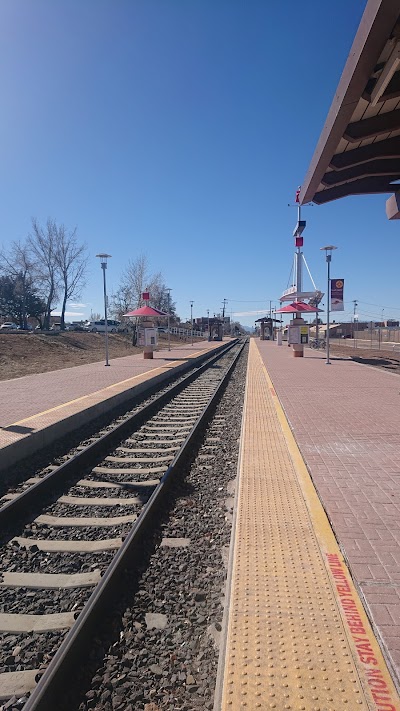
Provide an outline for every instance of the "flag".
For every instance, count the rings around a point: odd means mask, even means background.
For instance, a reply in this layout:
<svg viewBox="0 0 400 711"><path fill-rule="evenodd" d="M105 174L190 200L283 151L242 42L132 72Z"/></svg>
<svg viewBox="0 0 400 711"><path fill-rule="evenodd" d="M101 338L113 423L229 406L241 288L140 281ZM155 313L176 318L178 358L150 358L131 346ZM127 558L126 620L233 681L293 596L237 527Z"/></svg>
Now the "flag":
<svg viewBox="0 0 400 711"><path fill-rule="evenodd" d="M142 299L146 301L149 301L150 297L150 293L148 292L143 292L142 295Z"/></svg>

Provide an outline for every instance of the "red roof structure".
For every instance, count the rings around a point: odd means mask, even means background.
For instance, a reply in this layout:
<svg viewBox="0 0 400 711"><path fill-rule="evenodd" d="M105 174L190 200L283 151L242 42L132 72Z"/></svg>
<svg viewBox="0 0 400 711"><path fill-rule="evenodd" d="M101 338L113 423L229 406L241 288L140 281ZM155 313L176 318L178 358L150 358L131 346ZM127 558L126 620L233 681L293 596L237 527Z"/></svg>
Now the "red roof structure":
<svg viewBox="0 0 400 711"><path fill-rule="evenodd" d="M298 301L300 302L293 302L279 309L276 309L276 313L315 313L323 311L317 307L311 305L304 302Z"/></svg>
<svg viewBox="0 0 400 711"><path fill-rule="evenodd" d="M154 308L147 305L127 313L122 315L126 317L143 316L167 316L168 314L164 312Z"/></svg>

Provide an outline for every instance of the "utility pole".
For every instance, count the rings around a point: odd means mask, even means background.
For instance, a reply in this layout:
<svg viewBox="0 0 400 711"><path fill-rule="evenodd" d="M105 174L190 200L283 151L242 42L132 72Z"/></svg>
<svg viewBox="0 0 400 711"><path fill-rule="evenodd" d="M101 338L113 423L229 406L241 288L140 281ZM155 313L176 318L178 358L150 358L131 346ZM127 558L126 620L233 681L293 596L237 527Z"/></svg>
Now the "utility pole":
<svg viewBox="0 0 400 711"><path fill-rule="evenodd" d="M170 333L170 296L171 288L166 288L168 301L168 321L167 325L168 335L168 348L169 352L171 350Z"/></svg>
<svg viewBox="0 0 400 711"><path fill-rule="evenodd" d="M222 321L222 335L224 335L225 327L225 320L224 322L225 314L225 308L228 301L228 300L224 298L223 302Z"/></svg>
<svg viewBox="0 0 400 711"><path fill-rule="evenodd" d="M270 338L272 339L273 334L272 317L272 300L269 300L269 310L270 328Z"/></svg>
<svg viewBox="0 0 400 711"><path fill-rule="evenodd" d="M193 307L194 301L190 301L191 313L191 345L193 345Z"/></svg>

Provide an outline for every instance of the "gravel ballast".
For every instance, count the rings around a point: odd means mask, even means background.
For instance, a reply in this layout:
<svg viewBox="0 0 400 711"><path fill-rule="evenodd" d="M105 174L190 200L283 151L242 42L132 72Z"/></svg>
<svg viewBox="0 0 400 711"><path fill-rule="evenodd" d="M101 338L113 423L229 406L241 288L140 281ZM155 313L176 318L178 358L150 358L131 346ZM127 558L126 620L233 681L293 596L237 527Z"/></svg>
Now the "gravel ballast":
<svg viewBox="0 0 400 711"><path fill-rule="evenodd" d="M139 582L126 585L118 614L115 618L113 641L107 644L105 637L98 640L98 649L106 649L105 655L98 653L99 660L90 681L82 679L85 688L79 700L67 699L65 709L84 711L190 711L196 709L212 710L219 652L219 640L222 624L227 555L231 532L233 498L237 469L247 358L243 355L216 410L216 416L208 428L204 442L184 481L176 482L171 496L174 500L158 535L157 545Z"/></svg>

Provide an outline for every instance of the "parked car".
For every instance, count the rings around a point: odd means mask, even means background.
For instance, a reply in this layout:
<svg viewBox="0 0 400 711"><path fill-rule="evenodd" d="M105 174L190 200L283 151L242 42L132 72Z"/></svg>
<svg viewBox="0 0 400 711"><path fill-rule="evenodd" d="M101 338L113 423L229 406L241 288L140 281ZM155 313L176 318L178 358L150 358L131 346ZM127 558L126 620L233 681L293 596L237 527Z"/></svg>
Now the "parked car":
<svg viewBox="0 0 400 711"><path fill-rule="evenodd" d="M88 326L84 329L92 332L105 332L105 319L90 322ZM121 324L120 321L107 319L107 330L112 333L117 333L118 329Z"/></svg>
<svg viewBox="0 0 400 711"><path fill-rule="evenodd" d="M4 322L0 327L1 330L18 330L18 326L15 323L11 322Z"/></svg>
<svg viewBox="0 0 400 711"><path fill-rule="evenodd" d="M73 322L69 324L68 325L68 330L71 331L76 331L80 332L89 330L89 322Z"/></svg>

